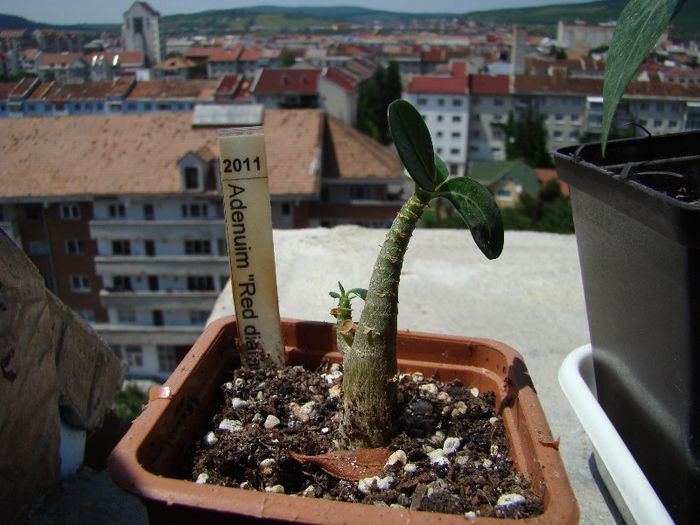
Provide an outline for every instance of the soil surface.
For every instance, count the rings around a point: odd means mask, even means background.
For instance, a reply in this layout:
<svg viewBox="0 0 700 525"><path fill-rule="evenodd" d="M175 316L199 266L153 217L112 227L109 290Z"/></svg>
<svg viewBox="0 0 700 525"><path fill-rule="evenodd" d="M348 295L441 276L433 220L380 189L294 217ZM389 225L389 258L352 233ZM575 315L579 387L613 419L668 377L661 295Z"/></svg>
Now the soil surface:
<svg viewBox="0 0 700 525"><path fill-rule="evenodd" d="M523 518L542 513L542 500L530 490L527 480L516 472L510 459L503 423L495 410L494 396L463 385L458 381L442 383L418 373L401 375L399 382L400 432L388 446L391 455L376 475L357 480L339 479L307 463L302 464L288 454L318 455L338 450L338 410L341 405L342 368L336 364L325 364L315 373L298 366L277 370L235 370L232 380L222 385L223 403L212 419L213 426L198 443L192 467L192 479L200 483L210 483L246 489L420 510L460 514L470 517L483 516Z"/></svg>

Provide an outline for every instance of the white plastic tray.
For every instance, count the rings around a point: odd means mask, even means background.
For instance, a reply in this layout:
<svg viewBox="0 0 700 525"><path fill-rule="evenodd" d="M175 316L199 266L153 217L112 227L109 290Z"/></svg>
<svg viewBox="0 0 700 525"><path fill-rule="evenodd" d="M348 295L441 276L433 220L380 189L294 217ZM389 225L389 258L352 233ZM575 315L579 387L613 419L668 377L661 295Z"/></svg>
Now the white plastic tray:
<svg viewBox="0 0 700 525"><path fill-rule="evenodd" d="M595 394L596 390L591 345L586 345L576 349L566 357L559 370L558 377L560 385L594 446L596 463L602 478L622 516L628 524L649 525L661 525L674 523L627 447L597 401Z"/></svg>

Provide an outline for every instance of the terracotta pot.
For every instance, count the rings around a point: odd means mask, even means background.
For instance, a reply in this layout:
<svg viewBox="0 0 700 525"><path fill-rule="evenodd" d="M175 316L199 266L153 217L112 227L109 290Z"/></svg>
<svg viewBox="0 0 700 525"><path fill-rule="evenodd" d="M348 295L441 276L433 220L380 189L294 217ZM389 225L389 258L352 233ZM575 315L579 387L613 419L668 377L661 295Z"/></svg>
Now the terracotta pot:
<svg viewBox="0 0 700 525"><path fill-rule="evenodd" d="M239 360L234 348L235 320L226 318L210 324L165 384L152 399L109 458L109 471L116 484L145 501L151 521L226 523L263 519L272 522L402 524L414 519L423 524L465 524L464 516L403 510L277 494L264 493L205 484L201 485L188 480L187 457L195 442L202 435L214 412L220 386ZM398 339L399 368L403 371L420 371L427 375L435 374L442 380L460 379L464 384L495 392L511 445L511 454L519 471L531 480L533 489L543 495L545 512L527 523L577 524L579 512L560 457L521 356L509 347L494 341L400 331ZM338 361L342 358L335 350L335 326L327 323L285 320L283 326L288 363L314 366L323 358ZM479 517L476 523L501 523L511 521Z"/></svg>

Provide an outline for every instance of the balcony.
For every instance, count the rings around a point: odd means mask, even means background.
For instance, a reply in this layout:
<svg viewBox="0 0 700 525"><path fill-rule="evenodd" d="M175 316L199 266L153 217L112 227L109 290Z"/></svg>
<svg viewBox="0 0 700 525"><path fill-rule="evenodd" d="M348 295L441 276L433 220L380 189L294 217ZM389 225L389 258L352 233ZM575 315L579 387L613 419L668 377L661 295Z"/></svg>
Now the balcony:
<svg viewBox="0 0 700 525"><path fill-rule="evenodd" d="M112 291L104 289L100 291L100 298L105 308L127 308L137 306L141 308L169 310L181 309L194 310L209 310L213 305L219 293L218 291L161 290L157 291Z"/></svg>
<svg viewBox="0 0 700 525"><path fill-rule="evenodd" d="M223 218L212 218L214 219L191 220L170 220L166 221L144 220L94 220L90 221L91 238L108 240L121 239L147 239L170 240L180 240L186 237L207 239L224 237L225 229Z"/></svg>
<svg viewBox="0 0 700 525"><path fill-rule="evenodd" d="M203 326L183 326L165 325L161 326L147 325L93 323L92 326L109 345L171 345L175 346L184 345L192 345L203 330Z"/></svg>
<svg viewBox="0 0 700 525"><path fill-rule="evenodd" d="M211 275L224 274L228 272L228 258L224 256L179 255L181 256L97 256L94 260L97 274L102 275L110 274L115 275L136 275L141 274L185 276L190 275Z"/></svg>

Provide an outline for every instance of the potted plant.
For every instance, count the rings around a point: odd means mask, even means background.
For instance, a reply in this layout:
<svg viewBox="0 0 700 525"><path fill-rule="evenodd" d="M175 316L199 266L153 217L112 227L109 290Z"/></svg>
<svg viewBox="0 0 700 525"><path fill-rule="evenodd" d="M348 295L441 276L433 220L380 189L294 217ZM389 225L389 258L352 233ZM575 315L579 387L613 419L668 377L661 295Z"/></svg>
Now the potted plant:
<svg viewBox="0 0 700 525"><path fill-rule="evenodd" d="M700 448L696 434L700 428L700 368L697 363L700 349L700 210L698 147L700 134L696 132L612 141L605 146L617 103L638 67L683 1L632 0L621 13L609 51L604 83L604 123L601 143L563 148L553 153L560 178L570 184L574 217L593 354L598 400L676 522L694 522L694 496L700 495Z"/></svg>
<svg viewBox="0 0 700 525"><path fill-rule="evenodd" d="M504 419L514 461L544 502L544 513L533 521L575 523L579 512L556 448L520 356L508 347L492 341L396 332L398 288L401 267L411 234L424 208L433 198L442 197L451 202L468 225L475 242L488 258L497 258L503 247L503 230L499 212L489 191L467 177L449 178L445 164L434 154L430 135L420 114L406 101L395 101L389 108L388 120L399 156L417 186L414 194L401 208L380 251L368 289L340 289L330 295L338 300L336 325L295 321L283 321L285 357L267 355L270 363L317 365L322 359L343 362L342 401L338 425L338 439L342 447L363 454L386 446L397 430L397 384L400 372L420 372L494 392L498 408ZM405 522L413 511L359 505L349 511L344 503L282 495L278 489L263 493L186 481L182 449L191 448L204 429L224 378L245 356L233 352L235 321L227 318L210 326L163 388L156 392L151 402L110 457L110 472L121 486L147 500L153 520L171 513L184 520L196 512L207 512L207 520L240 518L306 522L387 521L394 523ZM350 302L355 296L366 300L357 326L352 321ZM439 514L421 514L421 521L443 523L451 518ZM452 517L461 522L464 516Z"/></svg>

